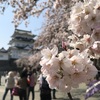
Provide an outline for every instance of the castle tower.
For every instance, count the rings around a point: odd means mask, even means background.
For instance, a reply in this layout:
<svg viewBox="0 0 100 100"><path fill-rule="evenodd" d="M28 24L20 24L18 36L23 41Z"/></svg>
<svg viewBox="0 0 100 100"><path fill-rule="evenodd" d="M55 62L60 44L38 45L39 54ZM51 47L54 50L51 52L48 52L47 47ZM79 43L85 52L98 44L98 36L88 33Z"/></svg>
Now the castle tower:
<svg viewBox="0 0 100 100"><path fill-rule="evenodd" d="M19 58L23 57L27 57L33 54L30 52L29 51L33 48L34 44L34 40L35 42L34 37L37 35L33 35L31 31L22 30L18 29L15 29L14 33L11 37L11 39L8 44L10 45L8 49L9 50L6 50L3 48L0 49L0 71L1 71L17 70L18 69L16 64L17 63L13 62Z"/></svg>
<svg viewBox="0 0 100 100"><path fill-rule="evenodd" d="M9 54L11 59L17 59L24 56L29 56L32 54L28 51L32 48L33 48L33 44L35 40L34 39L35 35L33 35L31 31L27 31L23 30L15 29L14 34L10 37L12 38L9 42L10 47L9 48Z"/></svg>

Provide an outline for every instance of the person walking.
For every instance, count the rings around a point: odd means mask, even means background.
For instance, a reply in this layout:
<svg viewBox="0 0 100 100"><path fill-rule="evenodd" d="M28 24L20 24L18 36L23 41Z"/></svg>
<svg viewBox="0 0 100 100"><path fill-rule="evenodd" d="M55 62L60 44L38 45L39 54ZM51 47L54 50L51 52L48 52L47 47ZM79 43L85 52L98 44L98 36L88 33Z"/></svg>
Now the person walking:
<svg viewBox="0 0 100 100"><path fill-rule="evenodd" d="M56 99L56 89L52 89L52 95L53 99Z"/></svg>
<svg viewBox="0 0 100 100"><path fill-rule="evenodd" d="M27 70L25 70L21 72L20 77L18 80L16 85L17 85L18 88L19 86L19 93L18 91L19 95L19 100L27 100Z"/></svg>
<svg viewBox="0 0 100 100"><path fill-rule="evenodd" d="M10 71L7 76L5 80L5 90L2 100L5 100L7 94L10 89L10 93L11 99L9 100L13 100L12 90L15 84L14 77L14 73L11 71Z"/></svg>
<svg viewBox="0 0 100 100"><path fill-rule="evenodd" d="M50 90L49 85L46 80L46 77L45 77L41 74L39 78L40 84L40 100L51 100L51 88Z"/></svg>
<svg viewBox="0 0 100 100"><path fill-rule="evenodd" d="M34 100L35 96L34 89L37 81L37 77L35 69L34 68L32 74L30 71L30 75L28 77L30 81L30 84L28 86L28 100L29 100L30 93L32 92L32 100Z"/></svg>

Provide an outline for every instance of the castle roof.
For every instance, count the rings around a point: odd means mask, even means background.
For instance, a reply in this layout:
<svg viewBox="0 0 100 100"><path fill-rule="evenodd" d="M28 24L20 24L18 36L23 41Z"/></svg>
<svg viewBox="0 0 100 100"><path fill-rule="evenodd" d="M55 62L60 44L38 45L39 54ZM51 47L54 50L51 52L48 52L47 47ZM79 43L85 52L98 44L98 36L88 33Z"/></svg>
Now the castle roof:
<svg viewBox="0 0 100 100"><path fill-rule="evenodd" d="M0 50L0 53L8 53L8 50L7 50L2 47Z"/></svg>
<svg viewBox="0 0 100 100"><path fill-rule="evenodd" d="M31 33L33 32L30 31L18 29L15 29L14 34L11 36L14 37L19 34L23 35L27 35L33 37L37 36Z"/></svg>

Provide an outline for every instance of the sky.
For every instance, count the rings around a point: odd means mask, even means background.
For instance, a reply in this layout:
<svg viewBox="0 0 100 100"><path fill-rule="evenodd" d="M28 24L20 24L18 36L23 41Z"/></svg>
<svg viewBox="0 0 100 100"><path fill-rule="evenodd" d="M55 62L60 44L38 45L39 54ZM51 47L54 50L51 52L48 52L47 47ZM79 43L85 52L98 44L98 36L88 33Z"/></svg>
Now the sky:
<svg viewBox="0 0 100 100"><path fill-rule="evenodd" d="M11 36L13 35L15 28L14 29L14 25L15 24L11 23L13 18L13 12L12 14L11 9L12 8L8 7L3 15L0 15L0 50L3 46L5 49L8 49L10 45L8 45L9 41L11 40ZM40 29L41 28L44 21L42 16L41 14L40 18L35 17L31 17L30 19L30 23L27 28L26 26L25 28L24 22L20 25L19 25L18 29L27 30L28 31L32 31L33 34L38 35L40 32L39 28Z"/></svg>

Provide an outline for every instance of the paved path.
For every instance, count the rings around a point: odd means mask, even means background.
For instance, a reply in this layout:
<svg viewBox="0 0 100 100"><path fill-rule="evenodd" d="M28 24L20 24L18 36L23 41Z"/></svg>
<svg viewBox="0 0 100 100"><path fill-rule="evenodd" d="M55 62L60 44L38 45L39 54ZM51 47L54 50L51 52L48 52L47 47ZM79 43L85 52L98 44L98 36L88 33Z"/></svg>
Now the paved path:
<svg viewBox="0 0 100 100"><path fill-rule="evenodd" d="M2 98L4 91L5 88L4 83L5 85L4 81L5 79L6 78L2 77L2 86L0 86L0 100L2 100ZM57 90L56 94L57 98L56 100L66 100L63 98L66 98L64 93L58 92ZM39 91L39 84L37 84L35 88L35 100L40 100ZM10 100L10 93L8 93L6 99L6 100ZM16 96L14 96L14 100L18 100L20 99ZM30 100L31 100L31 94L30 96Z"/></svg>
<svg viewBox="0 0 100 100"><path fill-rule="evenodd" d="M66 96L64 94L57 91L56 93L57 99L55 100L65 100L64 97ZM38 87L39 89L38 85L39 87L38 83L35 88L35 100L40 100L39 92ZM2 98L4 91L5 88L4 85L2 86L0 86L0 100L2 100ZM10 100L10 92L8 92L6 99L6 100ZM14 100L18 100L20 99L16 96L14 96ZM30 100L31 100L31 94L30 96Z"/></svg>
<svg viewBox="0 0 100 100"><path fill-rule="evenodd" d="M86 85L85 84L81 84L78 89L73 89L71 92L72 96L74 100L84 100L84 97L86 89ZM56 95L57 99L51 99L54 100L69 100L69 99L66 93L65 93L58 91L57 90ZM39 85L37 84L35 88L35 100L40 100L39 91L38 92L39 88ZM0 86L0 100L2 100L2 98L4 91L5 86L4 85L4 80L3 78L2 86ZM95 95L88 99L89 100L100 100L100 93L96 93ZM10 100L10 95L9 94L10 94L9 92L7 96L6 99L6 100ZM20 99L16 96L14 96L14 100L18 100ZM31 100L31 96L30 95L30 100Z"/></svg>

